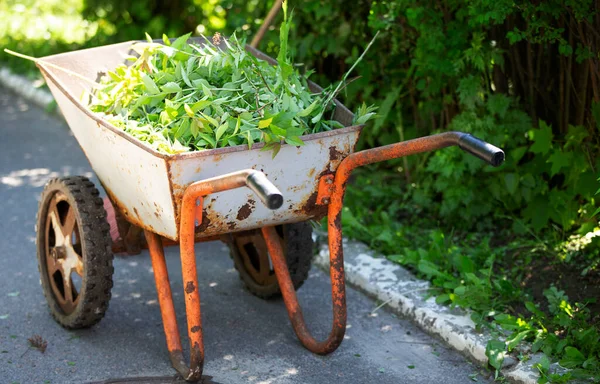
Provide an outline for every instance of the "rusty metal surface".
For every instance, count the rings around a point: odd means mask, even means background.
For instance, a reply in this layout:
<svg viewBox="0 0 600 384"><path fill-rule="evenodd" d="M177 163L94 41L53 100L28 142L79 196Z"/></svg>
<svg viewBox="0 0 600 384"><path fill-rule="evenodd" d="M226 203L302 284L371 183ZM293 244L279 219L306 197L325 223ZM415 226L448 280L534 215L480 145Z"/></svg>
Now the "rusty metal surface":
<svg viewBox="0 0 600 384"><path fill-rule="evenodd" d="M182 350L180 338L168 275L164 254L163 246L159 236L146 230L145 234L149 249L154 273L157 292L161 313L168 351L172 366L188 381L196 381L201 378L204 355L202 340L202 332L197 332L194 334L190 334L190 343L192 343L192 336L197 335L194 340L196 345L191 354L191 361L190 368L186 365ZM200 315L199 300L198 302L198 320ZM202 347L198 349L198 342ZM186 310L188 304L186 300Z"/></svg>
<svg viewBox="0 0 600 384"><path fill-rule="evenodd" d="M328 174L323 176L319 179L319 183L317 199L316 204L321 205L326 205L330 203L330 199L334 189L333 186L335 176L332 174Z"/></svg>
<svg viewBox="0 0 600 384"><path fill-rule="evenodd" d="M333 324L329 335L324 341L317 341L311 334L306 325L288 269L287 264L279 238L274 227L263 227L262 231L273 265L284 301L293 329L304 347L316 354L324 355L335 351L343 340L346 328L346 321L347 317L343 259L341 261L341 253L331 253L332 260L330 269L332 286Z"/></svg>
<svg viewBox="0 0 600 384"><path fill-rule="evenodd" d="M130 223L175 241L178 240L182 197L184 189L193 182L250 167L265 172L286 195L285 208L274 215L258 205L254 207L247 206L249 194L244 189L223 198L219 193L204 202L204 227L197 229L201 236L206 236L258 228L268 225L296 222L323 216L325 212L316 202L318 179L323 173L334 173L342 158L353 152L362 126L351 126L352 113L338 102L334 118L348 128L302 136L306 145L301 147L283 145L277 157L273 160L270 153L260 151L263 145L257 144L249 151L246 145L173 155L161 154L91 113L79 100L81 93L90 91L90 84L44 63L46 61L75 72L95 82L103 72L123 62L133 42L123 43L46 57L39 61L38 65L68 123L115 207ZM273 59L248 46L248 51L273 63ZM314 92L320 89L316 84L308 82Z"/></svg>

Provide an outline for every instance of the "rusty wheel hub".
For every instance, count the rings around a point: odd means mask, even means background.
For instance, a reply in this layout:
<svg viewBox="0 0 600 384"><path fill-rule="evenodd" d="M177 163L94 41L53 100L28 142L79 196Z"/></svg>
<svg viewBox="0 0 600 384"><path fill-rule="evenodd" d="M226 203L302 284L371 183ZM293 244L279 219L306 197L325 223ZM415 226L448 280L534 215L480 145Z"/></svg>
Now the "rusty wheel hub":
<svg viewBox="0 0 600 384"><path fill-rule="evenodd" d="M45 232L46 236L46 265L51 287L57 302L64 313L68 315L73 312L79 301L79 294L80 288L76 285L82 280L84 269L81 251L81 239L74 210L63 193L57 192L52 199L48 207Z"/></svg>

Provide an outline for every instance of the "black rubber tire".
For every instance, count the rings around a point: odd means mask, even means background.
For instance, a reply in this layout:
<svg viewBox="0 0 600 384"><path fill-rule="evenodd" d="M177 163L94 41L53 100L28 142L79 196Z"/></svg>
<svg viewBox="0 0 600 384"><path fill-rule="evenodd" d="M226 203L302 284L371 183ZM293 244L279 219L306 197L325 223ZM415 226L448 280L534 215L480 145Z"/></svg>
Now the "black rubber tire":
<svg viewBox="0 0 600 384"><path fill-rule="evenodd" d="M36 239L38 263L42 286L51 314L60 325L68 329L75 329L91 327L99 322L104 316L107 309L111 295L113 268L112 262L113 258L110 233L102 200L99 196L99 191L88 178L81 176L54 178L47 183L41 195L36 223ZM59 304L50 284L46 256L46 222L49 218L49 206L55 195L66 201L74 212L77 227L72 231L78 233L78 252L83 264L83 270L79 292L77 292L77 301L71 313L65 313Z"/></svg>
<svg viewBox="0 0 600 384"><path fill-rule="evenodd" d="M292 282L297 291L308 277L308 274L311 267L314 246L312 236L312 227L309 221L297 223L276 226L277 233L279 234L288 266ZM235 236L245 236L233 234L231 239L228 243L230 251L230 255L234 261L234 265L246 287L252 294L263 299L271 299L280 297L281 293L275 277L270 284L261 284L255 280L253 276L248 272L237 244L235 240ZM264 243L262 236L256 236L255 239ZM271 273L274 278L274 272L271 267ZM260 248L265 249L266 245ZM257 251L256 245L254 250ZM260 234L259 230L256 234Z"/></svg>

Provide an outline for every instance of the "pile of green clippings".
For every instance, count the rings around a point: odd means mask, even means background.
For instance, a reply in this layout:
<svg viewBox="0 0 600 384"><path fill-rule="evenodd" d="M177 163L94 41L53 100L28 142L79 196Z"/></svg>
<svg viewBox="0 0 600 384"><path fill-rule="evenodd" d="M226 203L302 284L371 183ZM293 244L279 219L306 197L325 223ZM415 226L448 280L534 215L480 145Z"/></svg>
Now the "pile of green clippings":
<svg viewBox="0 0 600 384"><path fill-rule="evenodd" d="M306 78L300 75L288 58L287 49L290 24L287 18L286 2L284 2L284 19L280 31L280 49L276 67L256 58L246 51L243 44L234 37L226 41L217 34L211 41L205 37L202 44L189 43L189 33L171 42L163 35L164 44L154 43L148 36L148 42L134 44L133 49L140 56L128 58L133 62L130 66L122 65L107 73L93 90L88 107L118 128L122 129L160 152L170 154L246 144L251 148L253 143L265 142L265 149L272 149L275 155L283 142L297 146L304 144L299 136L343 127L340 123L332 120L334 104L333 100L345 79L334 89L330 87L321 93L315 94L308 89ZM374 116L374 108L363 105L355 116L354 124L362 124Z"/></svg>

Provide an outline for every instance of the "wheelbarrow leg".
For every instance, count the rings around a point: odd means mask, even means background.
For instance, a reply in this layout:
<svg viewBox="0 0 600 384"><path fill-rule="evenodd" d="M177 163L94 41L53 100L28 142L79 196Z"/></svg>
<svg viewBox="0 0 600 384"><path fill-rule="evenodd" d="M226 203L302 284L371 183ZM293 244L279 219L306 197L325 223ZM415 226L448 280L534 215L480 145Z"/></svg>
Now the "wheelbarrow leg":
<svg viewBox="0 0 600 384"><path fill-rule="evenodd" d="M168 349L173 367L183 376L185 380L195 382L202 378L204 355L203 332L201 318L201 311L195 255L195 227L202 222L203 198L209 194L246 186L256 193L267 207L271 209L277 209L283 204L283 198L280 192L266 177L264 173L249 169L193 183L187 187L182 198L182 203L180 225L180 243L182 272L188 331L188 335L190 342L190 364L188 368L183 357L181 343L174 308L162 242L160 236L148 231L144 231L152 260L161 312Z"/></svg>
<svg viewBox="0 0 600 384"><path fill-rule="evenodd" d="M265 239L291 323L296 334L303 345L311 352L322 355L328 354L336 350L343 340L345 334L347 317L343 257L341 243L341 229L332 231L330 225L329 240L331 252L330 263L330 272L332 287L333 323L329 336L324 341L318 342L311 334L307 327L300 307L297 298L278 236L274 227L262 227L262 234ZM329 225L334 220L329 215ZM339 237L339 245L337 240Z"/></svg>
<svg viewBox="0 0 600 384"><path fill-rule="evenodd" d="M415 139L377 148L365 150L351 154L342 160L336 171L335 176L325 174L319 182L318 200L317 204L328 204L328 238L330 257L330 274L332 286L333 321L332 329L327 339L321 342L316 341L307 329L295 292L277 234L273 227L266 227L262 230L289 316L293 327L302 344L311 351L318 354L327 354L334 351L343 340L347 321L346 309L341 218L346 185L353 170L358 167L378 162L457 145L462 149L486 161L496 167L504 161L504 153L500 149L464 133L458 132L447 132L439 134Z"/></svg>
<svg viewBox="0 0 600 384"><path fill-rule="evenodd" d="M169 355L173 367L188 381L198 381L202 375L204 356L204 351L201 328L201 321L198 288L194 287L197 295L197 305L189 305L186 294L186 308L188 323L198 324L198 328L190 328L189 334L191 349L190 359L191 363L188 369L184 359L171 291L171 290L161 237L149 231L144 231L146 238L154 272L155 280ZM195 275L195 261L192 257L193 263L194 281L197 281ZM186 273L184 268L184 281L187 281ZM185 258L182 256L182 263Z"/></svg>

